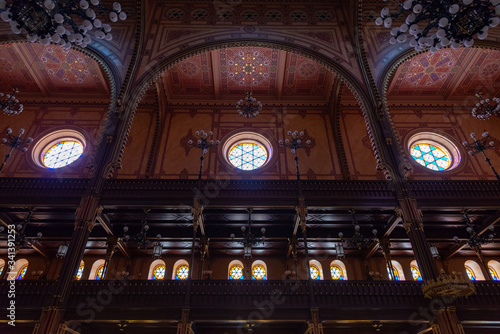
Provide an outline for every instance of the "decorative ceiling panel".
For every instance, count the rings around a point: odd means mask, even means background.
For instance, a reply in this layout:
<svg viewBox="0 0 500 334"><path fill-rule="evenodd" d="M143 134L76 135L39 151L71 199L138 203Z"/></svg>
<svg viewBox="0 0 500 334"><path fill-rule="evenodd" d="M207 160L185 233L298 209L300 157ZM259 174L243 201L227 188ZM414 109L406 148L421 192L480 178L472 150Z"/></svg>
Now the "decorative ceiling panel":
<svg viewBox="0 0 500 334"><path fill-rule="evenodd" d="M34 94L48 96L81 93L97 95L109 96L108 85L97 63L89 57L77 51L71 49L67 50L57 46L44 46L38 44L7 44L0 46L0 86L5 87L16 87L20 89L20 94Z"/></svg>
<svg viewBox="0 0 500 334"><path fill-rule="evenodd" d="M196 100L209 102L213 100L237 100L243 97L246 91L251 91L255 97L264 101L277 103L281 101L294 102L299 98L302 102L326 104L331 91L335 75L320 64L305 57L281 50L259 47L235 47L208 52L188 58L170 69L163 75L163 81L165 85L169 102L174 103L190 102Z"/></svg>
<svg viewBox="0 0 500 334"><path fill-rule="evenodd" d="M457 50L445 49L435 53L426 52L410 59L401 65L394 76L388 91L389 96L430 96L458 100L463 100L464 96L473 96L480 90L487 91L489 96L495 96L500 92L500 86L496 83L500 77L500 66L497 61L500 57L500 51L462 48Z"/></svg>

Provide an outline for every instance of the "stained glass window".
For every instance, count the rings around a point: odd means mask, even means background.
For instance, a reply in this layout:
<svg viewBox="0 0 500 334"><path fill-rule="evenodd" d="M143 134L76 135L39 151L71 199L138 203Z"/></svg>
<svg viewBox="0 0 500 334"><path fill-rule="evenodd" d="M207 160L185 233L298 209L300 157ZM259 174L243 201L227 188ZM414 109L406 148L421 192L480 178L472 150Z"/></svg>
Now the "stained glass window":
<svg viewBox="0 0 500 334"><path fill-rule="evenodd" d="M81 264L78 269L76 276L76 280L81 280L83 273L84 268L84 264Z"/></svg>
<svg viewBox="0 0 500 334"><path fill-rule="evenodd" d="M493 267L489 266L489 271L494 281L499 281L499 277L497 272L495 271Z"/></svg>
<svg viewBox="0 0 500 334"><path fill-rule="evenodd" d="M400 280L400 276L399 271L395 268L393 266L393 270L392 274L391 271L388 266L387 269L387 271L390 279L393 280L399 281Z"/></svg>
<svg viewBox="0 0 500 334"><path fill-rule="evenodd" d="M243 269L241 266L237 265L230 267L230 272L229 279L238 280L242 280L243 278Z"/></svg>
<svg viewBox="0 0 500 334"><path fill-rule="evenodd" d="M95 280L102 280L103 278L103 276L104 266L101 266L97 271L96 273Z"/></svg>
<svg viewBox="0 0 500 334"><path fill-rule="evenodd" d="M333 280L344 280L344 273L342 268L338 266L335 265L330 267L331 275Z"/></svg>
<svg viewBox="0 0 500 334"><path fill-rule="evenodd" d="M468 276L471 281L476 281L476 276L474 272L470 267L466 266L465 269Z"/></svg>
<svg viewBox="0 0 500 334"><path fill-rule="evenodd" d="M255 280L267 280L267 276L266 269L261 265L256 265L258 266L254 266L252 270L252 279Z"/></svg>
<svg viewBox="0 0 500 334"><path fill-rule="evenodd" d="M421 165L429 169L436 171L441 171L445 170L449 168L451 163L451 157L449 153L445 148L433 144L421 142L416 144L411 147L410 153L414 160Z"/></svg>
<svg viewBox="0 0 500 334"><path fill-rule="evenodd" d="M228 155L229 160L233 166L239 169L244 170L254 170L262 166L266 163L267 159L267 153L266 149L262 146L258 144L246 142L247 143L239 143L235 145L229 150Z"/></svg>
<svg viewBox="0 0 500 334"><path fill-rule="evenodd" d="M152 278L154 280L163 280L165 276L165 266L163 265L158 265L153 269L153 273Z"/></svg>
<svg viewBox="0 0 500 334"><path fill-rule="evenodd" d="M175 279L178 280L187 280L189 276L189 267L186 265L181 265L183 266L179 266L176 270L176 274Z"/></svg>
<svg viewBox="0 0 500 334"><path fill-rule="evenodd" d="M28 265L24 265L19 271L18 273L17 280L23 280L27 271Z"/></svg>
<svg viewBox="0 0 500 334"><path fill-rule="evenodd" d="M0 277L2 274L5 266L3 265L1 265L0 268Z"/></svg>
<svg viewBox="0 0 500 334"><path fill-rule="evenodd" d="M415 266L411 266L411 270L413 278L416 281L422 281L421 272L420 274L419 268Z"/></svg>
<svg viewBox="0 0 500 334"><path fill-rule="evenodd" d="M82 155L83 151L83 145L79 142L72 140L67 140L58 143L49 148L43 157L43 163L46 167L54 169L63 167L68 165L75 161Z"/></svg>
<svg viewBox="0 0 500 334"><path fill-rule="evenodd" d="M320 274L320 272L319 268L313 265L311 265L310 268L310 276L312 280L319 280L321 279Z"/></svg>

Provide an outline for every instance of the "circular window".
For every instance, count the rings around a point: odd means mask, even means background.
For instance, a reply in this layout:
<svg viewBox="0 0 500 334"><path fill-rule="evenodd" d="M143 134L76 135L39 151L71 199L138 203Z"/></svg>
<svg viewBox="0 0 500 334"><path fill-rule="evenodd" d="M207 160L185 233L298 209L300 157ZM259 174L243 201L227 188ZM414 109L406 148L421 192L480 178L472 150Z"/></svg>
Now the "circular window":
<svg viewBox="0 0 500 334"><path fill-rule="evenodd" d="M74 130L63 129L49 133L36 142L37 143L33 146L32 157L34 162L41 167L53 169L61 168L70 165L79 159L84 152L86 145L85 137L79 132Z"/></svg>
<svg viewBox="0 0 500 334"><path fill-rule="evenodd" d="M268 164L272 157L273 148L270 141L267 138L260 134L255 132L239 132L229 137L222 146L222 155L230 166L234 168L235 171L240 171L249 172L259 170Z"/></svg>
<svg viewBox="0 0 500 334"><path fill-rule="evenodd" d="M228 158L232 165L239 169L244 170L254 170L261 167L266 163L268 155L265 149L260 145L255 143L249 142L242 143L238 143L231 148L228 153Z"/></svg>
<svg viewBox="0 0 500 334"><path fill-rule="evenodd" d="M461 157L460 152L455 144L451 140L440 134L432 132L418 132L410 137L408 141L408 147L409 153L413 160L421 166L433 171L441 172L453 169L460 163Z"/></svg>

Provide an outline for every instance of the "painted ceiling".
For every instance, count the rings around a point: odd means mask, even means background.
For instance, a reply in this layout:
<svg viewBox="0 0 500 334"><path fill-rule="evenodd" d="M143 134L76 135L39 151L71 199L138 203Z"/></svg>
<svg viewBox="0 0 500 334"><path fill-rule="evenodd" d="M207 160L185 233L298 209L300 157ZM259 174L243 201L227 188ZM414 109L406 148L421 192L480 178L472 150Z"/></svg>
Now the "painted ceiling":
<svg viewBox="0 0 500 334"><path fill-rule="evenodd" d="M217 50L203 53L185 60L168 70L162 77L166 90L167 97L170 103L181 103L195 100L204 101L233 101L242 98L247 91L252 91L253 96L260 100L270 103L303 103L326 104L329 99L335 75L320 64L305 57L292 53L275 49L255 47L238 47Z"/></svg>
<svg viewBox="0 0 500 334"><path fill-rule="evenodd" d="M488 96L497 96L500 92L500 51L475 48L471 49L463 48L457 50L445 49L435 53L426 52L408 60L399 67L394 76L388 90L389 98L408 97L427 97L434 100L444 100L456 102L463 101L465 97L473 96L479 91Z"/></svg>
<svg viewBox="0 0 500 334"><path fill-rule="evenodd" d="M16 87L20 91L18 96L21 100L23 96L38 97L55 97L66 96L77 99L78 93L92 94L93 97L103 96L109 98L109 87L98 64L91 58L75 50L66 50L57 46L45 46L38 44L17 43L0 45L0 85L3 89Z"/></svg>

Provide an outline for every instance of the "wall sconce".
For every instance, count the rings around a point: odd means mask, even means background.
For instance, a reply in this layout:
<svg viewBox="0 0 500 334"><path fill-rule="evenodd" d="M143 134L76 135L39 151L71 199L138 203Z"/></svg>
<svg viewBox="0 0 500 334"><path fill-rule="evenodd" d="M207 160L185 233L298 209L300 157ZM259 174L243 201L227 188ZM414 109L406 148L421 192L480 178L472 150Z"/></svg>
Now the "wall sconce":
<svg viewBox="0 0 500 334"><path fill-rule="evenodd" d="M57 258L61 258L65 257L66 254L69 247L68 248L68 244L67 246L65 242L59 246L56 256Z"/></svg>
<svg viewBox="0 0 500 334"><path fill-rule="evenodd" d="M336 254L338 259L341 259L345 257L344 248L344 247L342 243L337 243L335 246Z"/></svg>
<svg viewBox="0 0 500 334"><path fill-rule="evenodd" d="M161 234L158 234L157 237L157 241L154 245L153 250L153 257L157 259L161 257L162 250L162 246L160 242L161 236Z"/></svg>

